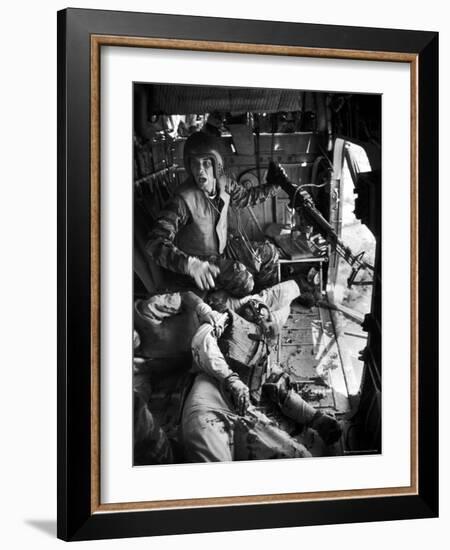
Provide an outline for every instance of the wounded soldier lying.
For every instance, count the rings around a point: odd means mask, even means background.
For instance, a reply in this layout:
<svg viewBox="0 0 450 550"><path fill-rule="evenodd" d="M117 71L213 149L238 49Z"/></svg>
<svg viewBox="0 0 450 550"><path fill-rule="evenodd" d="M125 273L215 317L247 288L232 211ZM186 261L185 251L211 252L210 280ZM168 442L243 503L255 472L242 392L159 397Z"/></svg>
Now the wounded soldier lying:
<svg viewBox="0 0 450 550"><path fill-rule="evenodd" d="M279 366L271 366L269 359L270 351L276 342L280 330L289 316L291 302L301 295L296 281L290 280L268 288L259 294L239 299L214 299L210 302L214 309L192 293L187 293L185 299L196 311L201 323L192 340L192 347L194 367L198 373L184 406L182 420L182 433L186 460L193 462L302 457L311 456L305 447L295 439L279 428L257 407L264 402L275 403L285 415L301 425L313 428L327 445L335 443L341 435L341 429L337 420L330 415L317 411L305 401L291 387L290 379Z"/></svg>

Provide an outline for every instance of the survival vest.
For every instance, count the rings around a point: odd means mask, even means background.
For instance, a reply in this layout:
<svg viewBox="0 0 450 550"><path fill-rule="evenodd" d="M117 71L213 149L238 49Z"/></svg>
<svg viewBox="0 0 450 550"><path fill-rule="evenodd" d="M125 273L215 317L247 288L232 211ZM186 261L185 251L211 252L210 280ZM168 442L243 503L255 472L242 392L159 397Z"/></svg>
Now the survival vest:
<svg viewBox="0 0 450 550"><path fill-rule="evenodd" d="M175 239L176 246L189 255L204 257L223 254L227 241L227 218L230 196L223 188L219 189L219 200L214 203L201 190L196 187L195 183L190 179L178 190L178 195L182 197L188 208L191 219L190 223L180 229ZM219 207L215 206L219 202Z"/></svg>
<svg viewBox="0 0 450 550"><path fill-rule="evenodd" d="M227 362L232 370L237 373L242 381L247 384L250 390L250 395L254 403L259 403L261 396L261 389L267 375L268 358L269 352L267 344L262 331L259 326L246 320L233 311L229 310L229 323L222 336L219 340L219 346Z"/></svg>

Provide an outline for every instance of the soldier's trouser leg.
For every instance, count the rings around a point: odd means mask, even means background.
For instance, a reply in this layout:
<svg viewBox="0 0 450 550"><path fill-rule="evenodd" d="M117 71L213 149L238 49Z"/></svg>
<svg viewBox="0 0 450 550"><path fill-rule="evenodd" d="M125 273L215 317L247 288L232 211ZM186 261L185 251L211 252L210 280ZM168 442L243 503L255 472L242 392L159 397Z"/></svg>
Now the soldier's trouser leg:
<svg viewBox="0 0 450 550"><path fill-rule="evenodd" d="M233 446L233 433L234 425L233 421L224 413L216 411L198 409L187 417L183 419L183 436L185 459L189 462L207 462L232 461L234 457Z"/></svg>
<svg viewBox="0 0 450 550"><path fill-rule="evenodd" d="M290 388L290 381L288 375L273 371L262 388L266 397L277 404L285 415L300 424L311 427L316 430L326 445L334 444L340 437L342 432L340 424L332 415L317 410L303 399L303 398Z"/></svg>
<svg viewBox="0 0 450 550"><path fill-rule="evenodd" d="M302 399L303 398L291 390L280 407L283 413L297 422L311 427L316 430L326 445L334 444L341 436L342 429L338 421L332 416L317 410Z"/></svg>
<svg viewBox="0 0 450 550"><path fill-rule="evenodd" d="M182 418L182 433L185 457L188 462L201 462L232 461L234 457L234 430L236 415L232 413L223 398L218 388L218 382L205 375L199 373L184 406Z"/></svg>
<svg viewBox="0 0 450 550"><path fill-rule="evenodd" d="M227 406L214 381L202 374L198 376L184 407L182 422L182 427L185 459L190 462L205 462L300 457L311 456L305 447L292 438L278 427L262 413L256 410L248 411L245 417L241 417L232 412Z"/></svg>
<svg viewBox="0 0 450 550"><path fill-rule="evenodd" d="M301 424L309 425L316 414L316 409L310 405L299 395L291 390L290 390L280 407L283 413L288 417Z"/></svg>

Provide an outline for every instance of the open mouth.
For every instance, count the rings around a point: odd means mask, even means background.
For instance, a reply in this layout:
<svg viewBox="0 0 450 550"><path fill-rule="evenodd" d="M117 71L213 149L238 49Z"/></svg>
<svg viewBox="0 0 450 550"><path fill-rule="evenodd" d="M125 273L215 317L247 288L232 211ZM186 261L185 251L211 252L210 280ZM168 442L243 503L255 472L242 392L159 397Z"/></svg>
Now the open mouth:
<svg viewBox="0 0 450 550"><path fill-rule="evenodd" d="M207 182L207 178L205 177L199 177L198 180L199 183L204 184Z"/></svg>

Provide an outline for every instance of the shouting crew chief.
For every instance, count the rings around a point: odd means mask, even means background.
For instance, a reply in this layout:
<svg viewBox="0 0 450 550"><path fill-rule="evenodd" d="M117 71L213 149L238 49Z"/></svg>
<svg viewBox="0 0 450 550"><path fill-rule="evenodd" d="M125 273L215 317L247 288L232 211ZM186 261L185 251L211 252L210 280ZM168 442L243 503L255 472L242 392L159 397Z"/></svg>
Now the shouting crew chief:
<svg viewBox="0 0 450 550"><path fill-rule="evenodd" d="M204 292L219 286L237 297L248 295L255 288L259 290L275 283L278 252L275 246L268 242L260 243L251 249L251 253L239 253L239 247L228 244L228 211L230 207L241 208L258 204L278 193L280 180L285 178L284 170L272 162L269 166L266 183L256 187L244 188L225 173L221 138L200 131L191 135L186 141L184 148L184 165L189 177L179 188L160 214L150 234L146 249L156 263L170 272L170 278L183 286L195 286ZM249 249L248 243L244 243L245 247Z"/></svg>

